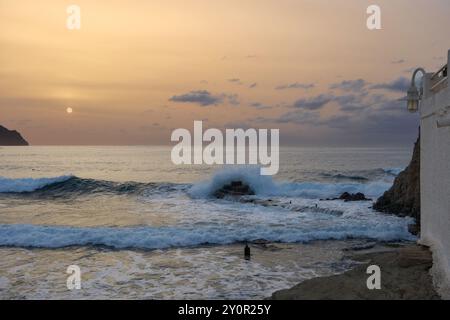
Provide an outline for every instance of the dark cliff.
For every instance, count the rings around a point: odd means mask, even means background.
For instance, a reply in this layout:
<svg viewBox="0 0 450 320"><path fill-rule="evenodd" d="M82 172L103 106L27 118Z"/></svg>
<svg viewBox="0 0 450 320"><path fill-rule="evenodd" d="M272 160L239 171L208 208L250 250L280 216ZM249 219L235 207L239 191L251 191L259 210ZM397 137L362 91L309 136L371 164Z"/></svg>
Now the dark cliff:
<svg viewBox="0 0 450 320"><path fill-rule="evenodd" d="M396 214L400 216L409 216L415 218L417 224L420 228L420 136L415 144L412 159L407 168L398 175L394 182L393 186L380 197L374 206L374 210Z"/></svg>
<svg viewBox="0 0 450 320"><path fill-rule="evenodd" d="M27 141L22 137L20 133L14 130L9 130L6 128L0 125L0 146L25 146L29 145Z"/></svg>

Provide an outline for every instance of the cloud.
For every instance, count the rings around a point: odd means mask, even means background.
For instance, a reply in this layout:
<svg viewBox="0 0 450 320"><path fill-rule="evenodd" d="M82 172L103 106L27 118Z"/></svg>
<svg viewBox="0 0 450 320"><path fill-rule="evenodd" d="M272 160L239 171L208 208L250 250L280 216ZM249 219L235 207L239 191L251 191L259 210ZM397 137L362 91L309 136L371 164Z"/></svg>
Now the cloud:
<svg viewBox="0 0 450 320"><path fill-rule="evenodd" d="M398 92L406 92L408 89L410 85L410 80L404 77L399 78L387 83L383 83L375 84L370 87L370 89L380 89L393 91Z"/></svg>
<svg viewBox="0 0 450 320"><path fill-rule="evenodd" d="M331 128L339 129L347 134L351 132L362 136L367 135L379 136L383 135L386 136L388 132L392 134L402 135L404 138L406 133L410 133L418 128L418 118L409 114L406 109L403 101L379 94L364 95L355 96L354 99L340 99L341 113L326 119L321 119L320 122L316 123ZM359 105L357 112L350 107ZM412 140L415 134L412 134ZM398 137L391 137L395 139Z"/></svg>
<svg viewBox="0 0 450 320"><path fill-rule="evenodd" d="M419 123L418 116L409 114L403 106L403 102L395 101L386 102L382 104L381 108L374 105L367 109L359 115L348 113L333 116L322 120L315 125L322 125L330 128L339 130L343 136L347 136L350 139L355 139L357 136L362 141L382 143L384 139L394 140L413 140L416 136Z"/></svg>
<svg viewBox="0 0 450 320"><path fill-rule="evenodd" d="M318 129L325 143L347 145L377 145L386 144L395 145L409 143L417 137L417 130L419 123L418 115L412 115L406 111L405 102L390 95L367 91L361 93L339 95L325 94L301 101L300 106L307 107L300 110L287 112L275 118L264 118L265 123L291 124L305 126L313 130ZM318 112L320 108L330 101L335 102L339 107L339 111L332 114Z"/></svg>
<svg viewBox="0 0 450 320"><path fill-rule="evenodd" d="M330 89L338 89L344 91L360 91L365 88L368 83L365 80L361 79L357 79L355 80L345 80L339 83L335 83L329 86Z"/></svg>
<svg viewBox="0 0 450 320"><path fill-rule="evenodd" d="M329 85L330 91L314 96L297 100L292 104L286 106L290 111L282 113L277 116L260 117L250 120L254 123L260 123L266 126L272 124L295 126L293 129L286 127L283 140L294 144L303 141L308 144L315 139L325 144L336 145L362 146L375 145L403 145L412 143L417 136L419 121L418 115L412 115L407 112L404 101L398 100L398 93L404 92L409 85L408 78L400 77L389 82L381 83L371 83L363 79L347 80ZM326 108L330 102L339 107L331 112L322 112L322 108ZM252 107L259 108L264 104L253 102ZM291 130L299 130L303 136L297 134Z"/></svg>
<svg viewBox="0 0 450 320"><path fill-rule="evenodd" d="M316 110L321 108L330 102L334 99L334 96L330 94L323 94L307 99L302 99L298 100L294 103L293 107L302 109L311 110Z"/></svg>
<svg viewBox="0 0 450 320"><path fill-rule="evenodd" d="M273 107L271 106L265 105L261 103L257 102L253 102L255 103L251 103L250 106L261 110L266 109L270 109Z"/></svg>
<svg viewBox="0 0 450 320"><path fill-rule="evenodd" d="M337 102L337 103L342 111L349 111L358 112L365 108L370 107L370 103L371 103L370 99L365 99L370 95L366 92L361 92L363 93L355 94L349 94L345 95L335 96L333 101Z"/></svg>
<svg viewBox="0 0 450 320"><path fill-rule="evenodd" d="M300 112L296 111L292 111L282 114L279 118L275 119L276 124L277 123L286 123L305 124L309 124L313 125L319 122L320 120L320 116L319 112L315 111L308 111Z"/></svg>
<svg viewBox="0 0 450 320"><path fill-rule="evenodd" d="M223 94L223 98L227 100L229 104L236 106L240 104L239 97L237 94Z"/></svg>
<svg viewBox="0 0 450 320"><path fill-rule="evenodd" d="M275 90L279 90L294 89L306 89L304 90L310 89L315 87L315 84L311 83L300 83L297 82L289 84L281 85L275 87Z"/></svg>
<svg viewBox="0 0 450 320"><path fill-rule="evenodd" d="M161 127L161 124L160 124L156 122L153 123L148 125L143 125L138 128L141 130L151 130L156 128L157 127Z"/></svg>
<svg viewBox="0 0 450 320"><path fill-rule="evenodd" d="M227 80L229 81L227 82L233 83L239 85L243 85L243 82L238 78L232 78Z"/></svg>
<svg viewBox="0 0 450 320"><path fill-rule="evenodd" d="M225 96L221 95L213 95L209 92L205 90L199 90L195 91L192 91L188 93L180 95L176 95L170 98L169 101L177 102L182 103L192 103L197 104L201 106L206 106L217 105L223 102Z"/></svg>
<svg viewBox="0 0 450 320"><path fill-rule="evenodd" d="M247 120L241 121L234 121L228 122L223 125L224 129L231 129L229 128L238 129L242 129L246 130L251 128L255 128L252 124L252 120L251 122L248 118Z"/></svg>

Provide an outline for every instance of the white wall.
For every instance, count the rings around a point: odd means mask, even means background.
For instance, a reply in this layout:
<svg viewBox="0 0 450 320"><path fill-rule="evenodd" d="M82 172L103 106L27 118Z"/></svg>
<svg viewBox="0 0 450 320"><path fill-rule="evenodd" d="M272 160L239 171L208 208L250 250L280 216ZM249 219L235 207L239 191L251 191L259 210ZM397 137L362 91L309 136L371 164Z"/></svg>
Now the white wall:
<svg viewBox="0 0 450 320"><path fill-rule="evenodd" d="M432 271L434 280L443 298L450 299L450 84L436 92L429 92L430 80L430 73L425 78L424 97L420 108L421 120L421 238L420 242L431 247L433 252L434 264ZM450 63L450 50L448 56Z"/></svg>

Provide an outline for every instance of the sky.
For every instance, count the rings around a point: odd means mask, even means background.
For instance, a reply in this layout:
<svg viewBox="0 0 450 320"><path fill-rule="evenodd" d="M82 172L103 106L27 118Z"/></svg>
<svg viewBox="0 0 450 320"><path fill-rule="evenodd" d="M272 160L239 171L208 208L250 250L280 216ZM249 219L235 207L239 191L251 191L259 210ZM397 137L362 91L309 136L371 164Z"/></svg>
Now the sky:
<svg viewBox="0 0 450 320"><path fill-rule="evenodd" d="M193 129L193 120L203 120L204 128L255 128L280 129L281 145L318 146L410 146L417 136L419 120L417 114L408 114L403 100L413 68L421 66L432 73L445 64L450 46L450 0L222 0L70 0L0 0L0 125L19 130L32 145L169 145L172 131L177 128ZM382 30L368 30L366 7L376 3L381 9ZM67 7L74 4L81 8L81 28L73 31L67 28Z"/></svg>

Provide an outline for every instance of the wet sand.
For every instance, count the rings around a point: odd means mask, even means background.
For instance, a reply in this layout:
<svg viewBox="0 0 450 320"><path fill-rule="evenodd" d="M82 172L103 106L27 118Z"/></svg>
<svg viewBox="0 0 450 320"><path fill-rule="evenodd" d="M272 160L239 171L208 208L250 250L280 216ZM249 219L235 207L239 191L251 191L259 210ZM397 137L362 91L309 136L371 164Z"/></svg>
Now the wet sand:
<svg viewBox="0 0 450 320"><path fill-rule="evenodd" d="M430 300L440 299L432 283L432 278L429 271L432 266L432 255L428 248L413 244L406 245L387 245L379 246L366 250L348 252L352 259L361 262L356 268L339 275L316 278L304 281L290 289L277 291L272 295L271 299L280 300L314 300L318 299L339 300L413 300ZM366 283L369 276L366 272L369 265L378 265L381 270L381 290L369 290Z"/></svg>

